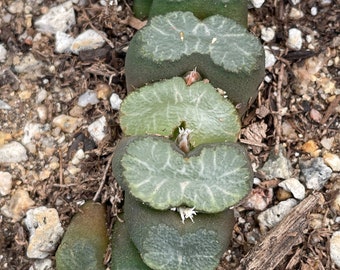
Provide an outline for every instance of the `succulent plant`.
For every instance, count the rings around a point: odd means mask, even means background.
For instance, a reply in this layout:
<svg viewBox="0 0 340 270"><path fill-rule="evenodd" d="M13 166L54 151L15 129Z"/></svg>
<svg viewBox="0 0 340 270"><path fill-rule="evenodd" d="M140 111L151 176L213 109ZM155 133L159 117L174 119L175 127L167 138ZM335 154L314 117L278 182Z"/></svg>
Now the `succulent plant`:
<svg viewBox="0 0 340 270"><path fill-rule="evenodd" d="M139 251L143 260L149 267L153 269L199 270L215 269L219 262L220 258L226 249L230 241L234 223L233 210L228 210L215 214L200 214L196 216L194 222L189 221L183 224L178 217L178 214L172 211L159 211L151 208L127 194L125 198L124 208L126 223L131 239Z"/></svg>
<svg viewBox="0 0 340 270"><path fill-rule="evenodd" d="M69 226L56 253L56 270L72 270L77 269L90 270L97 269L95 270L105 269L103 262L105 253L109 242L106 225L106 214L104 206L98 203L88 202L81 207L81 211L73 217Z"/></svg>
<svg viewBox="0 0 340 270"><path fill-rule="evenodd" d="M210 16L215 15L220 15L231 19L245 27L247 27L248 7L248 0L210 0L208 5L206 1L198 0L153 0L151 7L150 5L149 17L153 17L159 15L164 15L170 12L177 11L189 11L193 13L198 19L202 20Z"/></svg>
<svg viewBox="0 0 340 270"><path fill-rule="evenodd" d="M181 122L185 124L185 128L192 130L191 135L191 143L193 147L203 143L222 142L227 141L236 142L240 129L240 123L238 115L234 106L227 100L221 96L211 84L200 81L188 86L182 78L176 77L169 80L166 80L143 87L127 96L121 106L120 113L120 124L124 134L129 136L134 135L156 134L169 137L173 134L174 130L181 126Z"/></svg>
<svg viewBox="0 0 340 270"><path fill-rule="evenodd" d="M246 29L232 20L216 14L201 21L190 12L171 12L164 15L156 16L151 19L148 24L135 35L130 44L125 63L127 86L129 92L148 83L183 75L187 71L196 68L203 78L207 78L213 86L224 90L232 102L239 107L241 115L247 107L249 100L254 98L257 94L257 89L264 76L264 51L257 38L251 34Z"/></svg>
<svg viewBox="0 0 340 270"><path fill-rule="evenodd" d="M151 270L143 261L141 257L139 252L131 240L127 229L126 222L124 222L124 215L122 214L119 219L123 220L123 223L118 220L115 222L112 233L112 237L111 241L112 243L111 266L111 270Z"/></svg>
<svg viewBox="0 0 340 270"><path fill-rule="evenodd" d="M145 137L131 137L122 142L121 148L116 150L116 155L113 160L113 171L116 179L121 186L135 197L155 209L164 210L179 206L193 207L200 212L213 213L222 211L238 202L250 192L252 181L252 172L247 155L243 147L235 143L225 143L203 144L186 154L179 149L173 141L159 137L147 136Z"/></svg>

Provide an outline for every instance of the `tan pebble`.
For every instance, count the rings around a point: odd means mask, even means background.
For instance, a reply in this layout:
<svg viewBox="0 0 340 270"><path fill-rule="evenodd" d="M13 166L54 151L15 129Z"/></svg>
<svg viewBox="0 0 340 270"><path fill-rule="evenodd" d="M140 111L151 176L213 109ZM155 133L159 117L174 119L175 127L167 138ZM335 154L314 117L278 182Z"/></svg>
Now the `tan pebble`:
<svg viewBox="0 0 340 270"><path fill-rule="evenodd" d="M41 105L37 107L37 110L38 116L42 123L45 123L47 119L48 113L47 107L45 105Z"/></svg>
<svg viewBox="0 0 340 270"><path fill-rule="evenodd" d="M51 171L47 169L42 170L39 174L39 180L45 180L49 178L51 174Z"/></svg>
<svg viewBox="0 0 340 270"><path fill-rule="evenodd" d="M99 83L96 87L95 89L98 100L99 99L107 100L110 96L112 92L109 86L109 85L103 83Z"/></svg>
<svg viewBox="0 0 340 270"><path fill-rule="evenodd" d="M22 100L27 100L31 98L32 92L28 90L23 90L25 91L21 91L19 94L19 98Z"/></svg>
<svg viewBox="0 0 340 270"><path fill-rule="evenodd" d="M34 205L34 201L30 198L28 192L24 190L18 189L12 196L8 202L1 208L1 213L7 217L12 219L13 223L14 222L20 221L25 214L28 209Z"/></svg>
<svg viewBox="0 0 340 270"><path fill-rule="evenodd" d="M340 190L338 190L336 195L334 199L333 199L331 203L331 207L332 211L333 211L338 215L340 215Z"/></svg>
<svg viewBox="0 0 340 270"><path fill-rule="evenodd" d="M7 195L11 192L12 184L12 175L10 173L2 171L0 171L0 197L3 196Z"/></svg>
<svg viewBox="0 0 340 270"><path fill-rule="evenodd" d="M323 221L323 217L325 217L321 214L317 213L311 213L309 216L309 226L313 229L318 229L322 228Z"/></svg>
<svg viewBox="0 0 340 270"><path fill-rule="evenodd" d="M340 157L337 155L329 152L325 152L323 156L324 161L327 166L332 167L330 168L334 171L340 171Z"/></svg>
<svg viewBox="0 0 340 270"><path fill-rule="evenodd" d="M53 170L54 170L58 169L60 165L59 164L58 162L51 162L49 165L49 167Z"/></svg>
<svg viewBox="0 0 340 270"><path fill-rule="evenodd" d="M75 117L82 117L84 109L83 111L83 108L77 105L76 105L70 110L69 114L70 112L70 116Z"/></svg>
<svg viewBox="0 0 340 270"><path fill-rule="evenodd" d="M328 150L330 150L332 148L334 141L335 138L334 137L326 138L328 137L323 137L320 142L323 147Z"/></svg>
<svg viewBox="0 0 340 270"><path fill-rule="evenodd" d="M302 145L302 146L301 150L312 155L314 157L318 156L319 154L318 147L315 141L314 140L310 140L308 141Z"/></svg>
<svg viewBox="0 0 340 270"><path fill-rule="evenodd" d="M75 131L81 123L81 119L79 118L69 116L65 115L60 115L56 117L55 117L52 122L54 126L58 127L63 131L69 133L71 133Z"/></svg>
<svg viewBox="0 0 340 270"><path fill-rule="evenodd" d="M283 189L284 188L278 188L277 193L276 191L276 196L279 201L284 201L290 198L292 198L292 193Z"/></svg>

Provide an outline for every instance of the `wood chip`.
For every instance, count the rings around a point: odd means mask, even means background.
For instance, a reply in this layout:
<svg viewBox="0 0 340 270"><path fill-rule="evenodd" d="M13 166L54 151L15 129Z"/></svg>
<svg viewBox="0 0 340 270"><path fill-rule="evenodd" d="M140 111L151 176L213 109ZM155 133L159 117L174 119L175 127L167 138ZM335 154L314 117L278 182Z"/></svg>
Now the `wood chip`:
<svg viewBox="0 0 340 270"><path fill-rule="evenodd" d="M310 195L294 208L291 213L287 216L273 229L266 235L263 241L252 250L241 260L240 265L236 270L245 270L243 269L252 270L260 269L273 270L277 266L286 255L290 253L293 247L303 242L306 234L304 232L308 224L308 219L307 214L316 206L323 203L324 199L321 193L316 193Z"/></svg>

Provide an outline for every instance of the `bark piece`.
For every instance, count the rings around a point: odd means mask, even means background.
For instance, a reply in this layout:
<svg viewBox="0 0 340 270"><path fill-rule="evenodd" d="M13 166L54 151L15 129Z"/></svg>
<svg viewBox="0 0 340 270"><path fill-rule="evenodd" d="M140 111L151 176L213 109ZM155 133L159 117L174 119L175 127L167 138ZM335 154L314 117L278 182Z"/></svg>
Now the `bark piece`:
<svg viewBox="0 0 340 270"><path fill-rule="evenodd" d="M265 269L269 270L274 269L280 262L292 249L292 247L304 242L304 231L307 227L308 223L308 219L307 214L317 205L322 203L324 199L321 193L315 193L310 195L294 208L291 213L284 218L280 223L265 236L264 240L246 255L241 261L240 266L236 269L239 270L247 269L245 270Z"/></svg>

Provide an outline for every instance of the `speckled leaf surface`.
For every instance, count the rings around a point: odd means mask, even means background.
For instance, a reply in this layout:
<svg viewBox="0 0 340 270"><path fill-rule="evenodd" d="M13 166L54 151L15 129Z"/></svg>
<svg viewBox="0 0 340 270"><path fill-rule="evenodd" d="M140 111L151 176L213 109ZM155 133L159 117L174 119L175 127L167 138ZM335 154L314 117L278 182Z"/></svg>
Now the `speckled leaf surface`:
<svg viewBox="0 0 340 270"><path fill-rule="evenodd" d="M140 30L141 37L145 42L141 49L147 55L157 61L161 61L170 60L174 61L179 59L185 55L191 55L195 53L202 54L209 54L213 62L227 70L235 72L240 71L250 72L257 63L257 57L262 54L262 48L257 38L249 33L246 28L239 25L232 20L219 15L209 17L202 21L197 18L190 12L170 12L163 16L157 16L153 18L148 26Z"/></svg>
<svg viewBox="0 0 340 270"><path fill-rule="evenodd" d="M126 152L123 156L121 162L123 170L122 176L124 184L133 196L141 200L156 209L163 210L180 206L194 207L199 211L214 213L221 211L237 203L249 192L252 181L252 172L244 148L238 144L232 143L221 143L201 145L186 155L175 147L174 143L161 137L138 137L127 145Z"/></svg>
<svg viewBox="0 0 340 270"><path fill-rule="evenodd" d="M157 134L168 136L172 134L173 130L181 124L181 122L185 122L187 128L192 130L191 137L191 142L194 147L203 143L222 142L227 141L236 142L240 127L239 118L233 105L216 92L216 89L208 83L200 82L187 86L182 78L176 77L170 80L166 80L143 87L138 91L131 93L123 102L121 108L120 121L123 132L127 135L134 135Z"/></svg>

